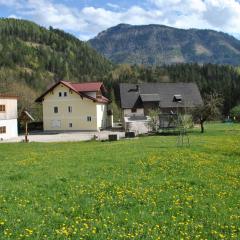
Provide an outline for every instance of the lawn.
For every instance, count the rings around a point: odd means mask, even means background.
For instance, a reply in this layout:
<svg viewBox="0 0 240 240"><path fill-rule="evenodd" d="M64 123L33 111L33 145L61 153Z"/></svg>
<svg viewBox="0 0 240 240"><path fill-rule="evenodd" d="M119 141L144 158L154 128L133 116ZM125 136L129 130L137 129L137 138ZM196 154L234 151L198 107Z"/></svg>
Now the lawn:
<svg viewBox="0 0 240 240"><path fill-rule="evenodd" d="M102 240L110 239L240 239L240 125L224 124L208 124L206 128L206 134L200 134L199 130L190 134L191 147L176 147L176 136L143 137L135 140L124 140L116 142L47 143L43 144L38 143L0 144L0 239L92 239Z"/></svg>

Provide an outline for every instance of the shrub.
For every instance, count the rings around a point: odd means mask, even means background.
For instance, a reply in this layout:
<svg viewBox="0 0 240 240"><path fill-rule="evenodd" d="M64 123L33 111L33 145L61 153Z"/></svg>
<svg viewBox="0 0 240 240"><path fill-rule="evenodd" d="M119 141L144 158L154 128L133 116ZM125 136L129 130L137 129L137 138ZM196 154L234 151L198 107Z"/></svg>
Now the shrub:
<svg viewBox="0 0 240 240"><path fill-rule="evenodd" d="M183 115L181 116L181 120L182 124L185 129L190 129L194 127L194 124L192 116L188 114Z"/></svg>
<svg viewBox="0 0 240 240"><path fill-rule="evenodd" d="M153 132L157 132L157 131L159 127L159 115L160 113L158 109L152 109L151 111L150 109L148 116L149 114L150 120L148 123L148 126L151 130Z"/></svg>
<svg viewBox="0 0 240 240"><path fill-rule="evenodd" d="M235 107L231 109L230 114L234 121L239 122L240 122L240 105L236 106Z"/></svg>

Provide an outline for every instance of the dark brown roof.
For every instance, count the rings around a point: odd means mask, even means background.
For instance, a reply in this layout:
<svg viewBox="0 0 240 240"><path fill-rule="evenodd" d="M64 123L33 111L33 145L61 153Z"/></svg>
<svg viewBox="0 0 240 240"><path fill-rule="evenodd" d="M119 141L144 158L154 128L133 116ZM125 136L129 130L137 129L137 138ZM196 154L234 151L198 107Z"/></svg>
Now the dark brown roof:
<svg viewBox="0 0 240 240"><path fill-rule="evenodd" d="M18 97L14 95L4 94L0 94L0 98L3 99L18 99Z"/></svg>
<svg viewBox="0 0 240 240"><path fill-rule="evenodd" d="M178 106L181 107L192 107L203 104L202 98L200 92L196 83L154 83L132 84L127 84L123 83L125 84L120 84L120 89L121 107L124 109L134 108L139 103L139 99L141 99L141 96L147 96L147 93L150 97L149 98L157 100L157 96L159 96L160 103L159 104L161 108L170 108ZM174 95L182 95L182 103L177 103L173 101Z"/></svg>

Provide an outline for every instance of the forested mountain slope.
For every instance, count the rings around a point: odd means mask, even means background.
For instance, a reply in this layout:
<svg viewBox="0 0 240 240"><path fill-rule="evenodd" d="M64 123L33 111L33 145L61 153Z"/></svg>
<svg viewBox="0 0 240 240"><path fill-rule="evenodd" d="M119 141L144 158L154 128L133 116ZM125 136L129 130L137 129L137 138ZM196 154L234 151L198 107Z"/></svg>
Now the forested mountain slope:
<svg viewBox="0 0 240 240"><path fill-rule="evenodd" d="M50 27L49 30L29 21L13 19L0 19L0 92L13 92L25 98L27 91L29 102L32 102L35 97L48 86L59 79L64 79L74 81L89 81L100 80L112 69L112 64L88 45L87 43L81 41L73 36L62 31L54 29Z"/></svg>
<svg viewBox="0 0 240 240"><path fill-rule="evenodd" d="M146 65L158 65L180 63L197 63L201 64L205 63L239 65L240 63L240 41L229 35L224 33L211 30L202 30L194 29L184 30L161 25L150 25L136 26L124 24L120 24L98 34L98 36L88 42L99 52L105 55L109 59L115 63L145 64Z"/></svg>

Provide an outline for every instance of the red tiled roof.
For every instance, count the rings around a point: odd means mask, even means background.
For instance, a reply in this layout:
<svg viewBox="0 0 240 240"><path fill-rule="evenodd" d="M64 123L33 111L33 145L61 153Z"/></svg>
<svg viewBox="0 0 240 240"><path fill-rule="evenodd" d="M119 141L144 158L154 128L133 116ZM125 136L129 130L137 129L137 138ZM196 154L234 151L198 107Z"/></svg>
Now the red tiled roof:
<svg viewBox="0 0 240 240"><path fill-rule="evenodd" d="M99 82L92 82L88 83L71 83L71 86L79 92L91 92L100 91L100 90L103 85L103 83Z"/></svg>
<svg viewBox="0 0 240 240"><path fill-rule="evenodd" d="M62 84L69 88L78 94L82 97L85 97L92 100L96 102L103 103L107 103L111 102L107 98L103 96L96 98L89 96L84 93L89 92L96 92L102 90L102 91L106 91L106 90L102 82L98 82L80 83L74 83L63 81L61 81L55 84L37 99L36 98L36 102L41 102L46 94L53 90L57 85Z"/></svg>

